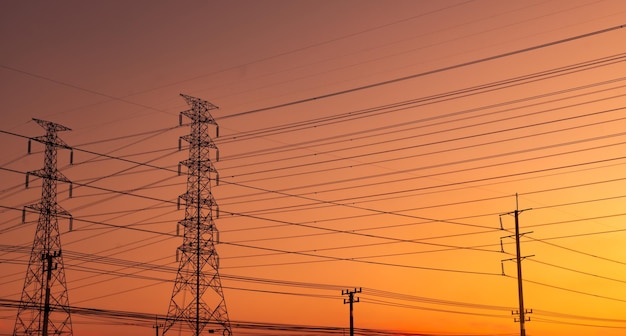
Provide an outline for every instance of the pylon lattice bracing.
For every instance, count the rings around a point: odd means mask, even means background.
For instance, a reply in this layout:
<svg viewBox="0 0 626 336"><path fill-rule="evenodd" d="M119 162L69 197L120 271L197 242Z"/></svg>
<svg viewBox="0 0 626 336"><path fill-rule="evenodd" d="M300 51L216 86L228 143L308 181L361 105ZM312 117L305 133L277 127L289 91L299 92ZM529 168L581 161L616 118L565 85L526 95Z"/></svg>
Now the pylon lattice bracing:
<svg viewBox="0 0 626 336"><path fill-rule="evenodd" d="M66 177L57 170L57 148L72 149L57 136L57 132L71 130L64 126L43 120L32 119L46 130L46 135L29 139L29 154L31 140L43 143L45 148L44 168L26 173L26 186L28 187L30 175L42 178L42 193L40 203L24 206L23 221L27 210L39 213L39 217L25 279L20 303L13 332L13 336L30 335L54 335L73 336L72 327L64 265L63 261L58 220L58 216L71 218L70 214L57 204L57 181L71 183Z"/></svg>
<svg viewBox="0 0 626 336"><path fill-rule="evenodd" d="M232 334L219 274L219 261L215 246L218 241L218 233L213 219L218 216L218 208L211 191L212 180L218 181L217 171L212 163L211 152L215 151L217 160L217 148L208 133L210 125L218 127L209 111L218 108L207 101L186 95L180 94L191 108L180 113L180 124L182 125L183 115L191 120L191 133L180 138L189 144L189 158L181 162L179 166L186 166L188 170L187 177L187 192L179 196L179 202L184 201L185 207L185 218L178 223L183 229L183 242L176 252L179 266L163 331L163 335L172 330L178 335L190 335L199 336L204 330L208 333L220 333L227 336Z"/></svg>

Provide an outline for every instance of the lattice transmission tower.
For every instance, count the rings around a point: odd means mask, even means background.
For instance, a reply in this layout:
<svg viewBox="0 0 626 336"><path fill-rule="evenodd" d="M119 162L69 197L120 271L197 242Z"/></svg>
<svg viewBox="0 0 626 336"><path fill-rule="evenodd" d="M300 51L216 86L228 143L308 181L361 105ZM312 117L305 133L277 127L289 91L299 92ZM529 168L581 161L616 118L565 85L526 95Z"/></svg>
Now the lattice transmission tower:
<svg viewBox="0 0 626 336"><path fill-rule="evenodd" d="M45 144L44 168L26 173L26 187L28 187L30 174L42 178L42 191L40 203L25 206L23 210L23 222L27 210L39 213L39 217L27 270L13 334L14 336L29 335L58 335L69 336L73 334L63 259L58 221L59 216L69 218L71 227L71 215L57 203L57 181L69 183L71 196L71 182L61 173L57 169L57 148L72 149L57 136L57 132L71 130L66 127L52 122L36 119L32 119L46 130L46 135L30 138L28 144L29 154L32 140Z"/></svg>
<svg viewBox="0 0 626 336"><path fill-rule="evenodd" d="M218 208L211 191L212 181L218 182L218 175L211 158L211 153L215 152L216 162L218 158L217 148L209 134L210 125L215 127L217 137L218 125L209 112L218 108L207 101L186 95L180 94L191 108L180 113L179 123L183 126L183 115L191 120L191 133L183 136L179 139L179 150L183 140L189 144L189 158L179 163L179 173L181 165L187 167L187 192L179 196L179 201L185 201L185 218L178 223L177 228L184 227L183 244L176 250L179 266L163 331L164 336L170 329L177 334L199 336L204 331L208 333L220 333L227 336L232 334L219 274L219 261L215 246L218 242L218 232L213 219L218 217Z"/></svg>

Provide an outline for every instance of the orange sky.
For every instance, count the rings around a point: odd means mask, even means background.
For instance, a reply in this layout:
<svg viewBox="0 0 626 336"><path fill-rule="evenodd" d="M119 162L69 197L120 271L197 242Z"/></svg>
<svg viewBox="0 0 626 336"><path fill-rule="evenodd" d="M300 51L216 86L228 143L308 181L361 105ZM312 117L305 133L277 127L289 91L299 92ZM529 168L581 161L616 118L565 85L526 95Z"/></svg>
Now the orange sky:
<svg viewBox="0 0 626 336"><path fill-rule="evenodd" d="M221 183L212 190L220 208L220 270L230 321L348 328L348 309L340 290L362 286L355 309L355 327L443 335L516 335L520 331L511 314L518 304L515 262L503 261L514 256L513 224L513 212L518 195L521 221L522 241L523 263L525 306L533 311L526 335L623 335L626 323L622 313L626 307L625 140L626 27L626 3L622 1L338 1L145 1L0 3L0 85L2 158L0 168L0 300L19 300L37 216L30 213L21 225L21 207L39 201L41 183L36 180L25 190L23 173L43 167L42 145L33 144L33 154L26 156L27 138L44 134L31 117L57 122L73 129L58 135L75 150L73 166L66 151L59 151L59 169L76 184L70 199L66 185L59 184L59 203L75 217L73 232L60 220L70 304L77 307L136 312L149 316L166 315L176 271L175 251L183 239L171 236L185 213L172 202L186 189L186 179L173 171L188 152L178 150L178 138L190 131L178 125L178 113L188 108L179 93L200 97L220 107L213 114L220 126L218 168ZM74 335L155 335L151 320L122 321L107 316L72 316ZM0 335L12 334L16 309L0 304ZM234 327L234 335L266 334L265 330ZM115 158L151 164L144 168Z"/></svg>

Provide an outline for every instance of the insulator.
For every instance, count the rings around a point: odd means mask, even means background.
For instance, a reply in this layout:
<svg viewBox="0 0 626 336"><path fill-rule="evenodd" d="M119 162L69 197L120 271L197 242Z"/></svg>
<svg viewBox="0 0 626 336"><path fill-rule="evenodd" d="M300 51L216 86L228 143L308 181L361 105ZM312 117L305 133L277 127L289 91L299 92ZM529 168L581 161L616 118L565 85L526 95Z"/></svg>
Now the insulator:
<svg viewBox="0 0 626 336"><path fill-rule="evenodd" d="M29 180L30 172L27 172L25 178L25 188L27 189L29 186Z"/></svg>
<svg viewBox="0 0 626 336"><path fill-rule="evenodd" d="M503 230L504 230L502 221L502 217L500 216L499 215L500 229Z"/></svg>
<svg viewBox="0 0 626 336"><path fill-rule="evenodd" d="M179 114L179 126L182 126L183 124L183 116L182 112L180 113Z"/></svg>
<svg viewBox="0 0 626 336"><path fill-rule="evenodd" d="M73 158L74 154L73 149L70 149L70 165L73 165Z"/></svg>
<svg viewBox="0 0 626 336"><path fill-rule="evenodd" d="M71 232L73 229L73 217L69 217L69 231Z"/></svg>
<svg viewBox="0 0 626 336"><path fill-rule="evenodd" d="M220 137L219 136L219 127L216 123L216 138Z"/></svg>
<svg viewBox="0 0 626 336"><path fill-rule="evenodd" d="M216 152L216 162L220 161L219 160L219 149L217 149Z"/></svg>
<svg viewBox="0 0 626 336"><path fill-rule="evenodd" d="M28 142L27 149L27 153L30 154L31 154L31 139L29 139Z"/></svg>
<svg viewBox="0 0 626 336"><path fill-rule="evenodd" d="M219 173L216 173L216 185L219 185Z"/></svg>
<svg viewBox="0 0 626 336"><path fill-rule="evenodd" d="M25 223L26 209L27 208L23 208L22 213L22 223Z"/></svg>
<svg viewBox="0 0 626 336"><path fill-rule="evenodd" d="M181 151L182 149L182 137L179 137L178 142L178 150Z"/></svg>
<svg viewBox="0 0 626 336"><path fill-rule="evenodd" d="M69 185L69 198L72 198L73 194L73 185L71 182Z"/></svg>

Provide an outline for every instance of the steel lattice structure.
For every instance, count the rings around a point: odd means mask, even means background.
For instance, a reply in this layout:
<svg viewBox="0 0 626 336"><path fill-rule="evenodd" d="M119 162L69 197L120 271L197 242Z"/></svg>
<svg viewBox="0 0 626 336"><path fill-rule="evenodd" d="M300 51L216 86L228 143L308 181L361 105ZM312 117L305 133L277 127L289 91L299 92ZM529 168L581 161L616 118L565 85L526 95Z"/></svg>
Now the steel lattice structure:
<svg viewBox="0 0 626 336"><path fill-rule="evenodd" d="M164 336L169 330L178 334L199 336L204 330L208 333L219 333L228 336L232 333L218 269L219 261L215 246L218 241L218 234L214 221L218 214L218 208L211 191L212 180L218 182L218 175L211 159L211 152L215 152L218 160L217 148L208 132L211 125L215 127L217 137L218 125L209 112L217 107L206 101L186 95L180 94L191 108L180 113L180 124L183 125L183 115L191 120L191 133L180 138L179 149L183 140L189 144L189 158L179 163L179 167L184 166L188 167L187 180L187 192L179 196L179 201L185 201L185 218L178 223L178 227L182 226L184 230L182 244L177 251L179 266L163 331Z"/></svg>
<svg viewBox="0 0 626 336"><path fill-rule="evenodd" d="M44 168L26 173L26 187L28 187L30 174L42 178L42 191L40 203L25 206L23 212L23 222L27 210L39 213L39 217L27 270L13 334L14 336L27 335L58 335L69 336L73 335L69 305L68 294L63 261L58 220L58 216L71 218L70 214L57 204L57 181L71 183L66 177L57 170L57 148L72 149L57 136L57 132L71 130L66 127L52 122L36 119L32 119L47 131L45 135L29 139L28 151L30 154L31 140L43 143L45 148Z"/></svg>

